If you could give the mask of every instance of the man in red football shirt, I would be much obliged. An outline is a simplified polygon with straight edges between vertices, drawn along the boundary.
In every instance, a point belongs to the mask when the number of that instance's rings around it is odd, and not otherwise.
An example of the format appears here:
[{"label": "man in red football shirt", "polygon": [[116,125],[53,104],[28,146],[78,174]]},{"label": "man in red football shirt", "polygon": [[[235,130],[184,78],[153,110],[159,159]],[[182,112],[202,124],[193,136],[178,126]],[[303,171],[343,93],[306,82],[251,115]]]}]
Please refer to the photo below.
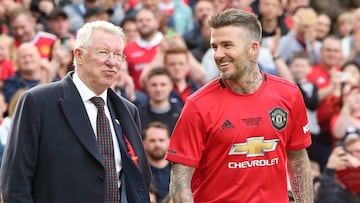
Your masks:
[{"label": "man in red football shirt", "polygon": [[291,184],[295,202],[313,203],[313,193],[309,159],[305,148],[311,144],[310,134],[305,106],[300,92],[297,86],[277,77],[263,73],[259,70],[257,59],[260,47],[261,35],[261,25],[255,16],[247,12],[236,9],[229,9],[214,15],[209,22],[211,29],[211,46],[214,52],[214,59],[221,74],[221,79],[212,81],[189,97],[171,137],[171,141],[166,159],[173,162],[170,188],[174,202],[197,202],[205,203],[240,202],[249,203],[262,202],[271,203],[288,202],[287,173]]}]

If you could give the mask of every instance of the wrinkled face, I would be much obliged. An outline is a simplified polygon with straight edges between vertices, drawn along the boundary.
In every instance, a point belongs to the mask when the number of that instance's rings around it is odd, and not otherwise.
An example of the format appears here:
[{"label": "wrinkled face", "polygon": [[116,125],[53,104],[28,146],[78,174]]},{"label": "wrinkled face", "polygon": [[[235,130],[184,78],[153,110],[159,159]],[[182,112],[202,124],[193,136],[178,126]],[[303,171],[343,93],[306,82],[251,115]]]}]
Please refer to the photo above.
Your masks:
[{"label": "wrinkled face", "polygon": [[147,92],[151,100],[158,103],[168,100],[169,98],[170,93],[173,88],[173,85],[170,78],[166,75],[155,75],[148,79],[146,87]]},{"label": "wrinkled face", "polygon": [[67,34],[68,34],[69,29],[70,25],[70,21],[65,17],[63,16],[59,16],[52,20],[50,20],[48,21],[48,25],[51,31],[57,36],[63,36]]},{"label": "wrinkled face", "polygon": [[76,58],[77,67],[76,70],[80,78],[94,93],[99,94],[103,92],[113,84],[118,78],[120,74],[122,62],[124,61],[123,57],[123,47],[124,45],[121,39],[117,36],[108,33],[100,30],[93,31],[91,39],[93,43],[92,43],[87,47],[76,49],[74,50],[74,54]]},{"label": "wrinkled face", "polygon": [[203,19],[214,14],[215,10],[214,5],[209,1],[201,0],[203,1],[198,1],[198,2],[195,7],[194,13],[194,17],[196,21],[197,20]]},{"label": "wrinkled face", "polygon": [[322,47],[320,51],[320,55],[322,63],[326,66],[331,67],[339,66],[341,65],[342,57],[341,45],[340,41],[332,39],[326,39],[323,43]]},{"label": "wrinkled face", "polygon": [[190,70],[190,67],[188,62],[187,55],[183,53],[178,53],[180,54],[168,54],[166,57],[165,67],[168,71],[174,80],[177,81],[185,79]]},{"label": "wrinkled face", "polygon": [[240,79],[245,72],[250,66],[251,63],[248,51],[248,43],[243,39],[245,39],[243,31],[241,28],[233,26],[224,26],[226,27],[216,28],[217,29],[211,28],[211,36],[210,43],[212,48],[214,52],[214,59],[222,77],[226,80],[236,80]]},{"label": "wrinkled face", "polygon": [[21,14],[12,21],[11,24],[12,33],[13,33],[15,39],[21,43],[30,41],[34,38],[35,34],[35,24],[33,20],[34,19],[29,19],[25,14]]},{"label": "wrinkled face", "polygon": [[311,65],[307,59],[303,58],[297,58],[293,60],[290,65],[290,69],[295,79],[295,80],[300,82],[306,79],[307,74],[309,73],[311,69]]},{"label": "wrinkled face", "polygon": [[32,46],[29,45],[29,46],[22,47],[18,49],[17,60],[18,64],[18,68],[21,74],[21,72],[26,72],[26,73],[35,71],[41,68],[41,58],[39,53],[36,47]]},{"label": "wrinkled face", "polygon": [[155,33],[156,33],[159,27],[159,23],[158,21],[153,13],[147,10],[143,10],[139,12],[136,17],[136,24],[137,30],[138,30],[141,37],[146,39],[153,35]]},{"label": "wrinkled face", "polygon": [[331,27],[331,21],[329,17],[325,15],[319,15],[317,19],[316,31],[317,39],[324,39],[329,34]]},{"label": "wrinkled face", "polygon": [[146,137],[143,141],[144,148],[150,158],[156,160],[160,160],[164,159],[169,146],[169,141],[170,141],[167,130],[162,128],[150,127],[146,132]]}]

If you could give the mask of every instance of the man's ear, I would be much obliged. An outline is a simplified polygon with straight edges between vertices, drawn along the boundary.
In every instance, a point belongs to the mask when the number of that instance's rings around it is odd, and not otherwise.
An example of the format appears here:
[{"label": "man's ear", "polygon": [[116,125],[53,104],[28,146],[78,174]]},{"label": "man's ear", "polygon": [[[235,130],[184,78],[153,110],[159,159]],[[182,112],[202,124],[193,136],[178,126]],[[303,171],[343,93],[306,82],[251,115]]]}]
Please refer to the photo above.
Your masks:
[{"label": "man's ear", "polygon": [[84,54],[80,48],[75,48],[73,51],[74,58],[75,58],[77,63],[80,64],[82,64],[84,59]]},{"label": "man's ear", "polygon": [[255,41],[251,41],[248,47],[248,54],[250,59],[256,59],[258,56],[260,48],[260,43]]}]

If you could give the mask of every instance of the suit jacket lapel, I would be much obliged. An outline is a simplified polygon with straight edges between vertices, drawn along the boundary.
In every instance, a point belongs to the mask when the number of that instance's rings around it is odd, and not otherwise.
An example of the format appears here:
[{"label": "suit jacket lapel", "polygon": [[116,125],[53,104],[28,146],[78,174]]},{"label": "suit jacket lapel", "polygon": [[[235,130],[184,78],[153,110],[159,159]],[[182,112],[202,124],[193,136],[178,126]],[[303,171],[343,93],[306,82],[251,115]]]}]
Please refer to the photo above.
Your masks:
[{"label": "suit jacket lapel", "polygon": [[74,84],[71,77],[71,73],[69,73],[62,81],[63,90],[64,94],[63,98],[61,98],[60,103],[64,112],[65,116],[73,130],[75,135],[83,146],[87,149],[91,155],[95,157],[100,163],[103,163],[96,139],[92,128],[89,120],[87,114],[86,110],[79,93]]}]

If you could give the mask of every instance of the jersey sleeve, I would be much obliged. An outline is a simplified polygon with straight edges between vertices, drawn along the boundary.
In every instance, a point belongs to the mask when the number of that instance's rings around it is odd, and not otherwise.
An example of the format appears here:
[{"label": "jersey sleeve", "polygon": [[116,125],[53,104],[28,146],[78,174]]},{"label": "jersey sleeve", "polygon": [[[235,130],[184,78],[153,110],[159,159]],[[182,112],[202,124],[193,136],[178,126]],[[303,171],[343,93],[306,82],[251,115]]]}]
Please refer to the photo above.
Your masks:
[{"label": "jersey sleeve", "polygon": [[172,162],[178,163],[189,166],[193,167],[197,167],[201,157],[205,145],[206,131],[203,123],[204,121],[203,117],[200,111],[200,108],[195,105],[191,100],[188,100],[185,105],[180,116],[178,121],[175,127],[171,137],[170,144],[167,154],[166,159]]},{"label": "jersey sleeve", "polygon": [[291,119],[293,124],[290,133],[290,138],[287,144],[287,150],[298,150],[306,148],[310,146],[311,145],[311,141],[310,130],[306,112],[306,108],[304,102],[304,101],[299,89],[297,89],[294,99],[294,104],[292,108],[292,112],[290,120]]}]

